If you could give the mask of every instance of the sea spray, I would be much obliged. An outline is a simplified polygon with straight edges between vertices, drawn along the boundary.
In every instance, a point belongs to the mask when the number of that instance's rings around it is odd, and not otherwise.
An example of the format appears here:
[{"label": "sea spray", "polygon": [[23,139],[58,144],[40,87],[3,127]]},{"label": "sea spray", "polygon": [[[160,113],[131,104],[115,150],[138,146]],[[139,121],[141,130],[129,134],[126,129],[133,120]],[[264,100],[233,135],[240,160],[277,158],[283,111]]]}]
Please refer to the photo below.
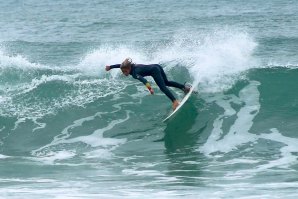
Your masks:
[{"label": "sea spray", "polygon": [[[132,45],[125,45],[113,46],[103,45],[87,54],[76,67],[89,75],[98,75],[98,77],[106,77],[107,73],[103,70],[106,65],[117,64],[121,63],[126,57],[131,57],[135,63],[145,64],[158,63],[162,65],[168,72],[177,65],[185,67],[188,71],[192,78],[190,82],[195,81],[200,83],[205,92],[216,92],[226,90],[232,87],[242,73],[251,68],[256,67],[256,59],[252,56],[257,45],[253,37],[246,32],[237,30],[226,29],[216,30],[207,33],[197,32],[188,33],[186,32],[178,33],[166,42],[155,44],[155,48],[148,49],[140,46]],[[114,78],[119,74],[119,70],[112,70],[111,73]]]},{"label": "sea spray", "polygon": [[231,88],[238,78],[237,76],[251,68],[254,68],[256,61],[253,56],[254,51],[258,44],[254,40],[248,33],[242,31],[223,29],[225,30],[218,30],[211,33],[197,33],[190,33],[192,34],[184,33],[178,34],[173,41],[164,48],[158,52],[157,59],[163,62],[169,62],[173,60],[187,68],[193,79],[198,81],[205,92],[216,92],[225,90]]}]

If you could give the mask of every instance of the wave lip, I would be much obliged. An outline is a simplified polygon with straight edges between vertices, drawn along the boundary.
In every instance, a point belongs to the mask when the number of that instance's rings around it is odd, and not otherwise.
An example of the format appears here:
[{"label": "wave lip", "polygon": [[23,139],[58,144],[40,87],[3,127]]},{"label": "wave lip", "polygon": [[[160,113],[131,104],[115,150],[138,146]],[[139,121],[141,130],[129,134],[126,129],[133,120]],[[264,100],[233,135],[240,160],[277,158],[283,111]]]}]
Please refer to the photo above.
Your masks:
[{"label": "wave lip", "polygon": [[202,33],[198,32],[188,33],[183,32],[176,35],[170,43],[165,45],[164,48],[158,50],[154,57],[154,61],[170,63],[168,67],[173,68],[179,65],[185,66],[189,72],[194,81],[198,81],[204,91],[209,92],[217,92],[231,88],[237,79],[240,79],[237,76],[251,68],[256,67],[257,60],[254,57],[253,53],[258,45],[254,38],[244,31],[234,30],[227,28],[218,30],[214,30],[214,32]]},{"label": "wave lip", "polygon": [[[6,55],[1,49],[0,52],[0,68],[4,69],[7,68],[14,67],[22,69],[35,68],[45,68],[45,66],[39,64],[33,63],[31,63],[28,59],[21,55],[11,56]],[[47,66],[46,68],[48,68]]]},{"label": "wave lip", "polygon": [[191,74],[194,74],[194,78],[199,79],[200,83],[202,83],[207,92],[216,92],[228,89],[232,87],[235,82],[239,79],[239,75],[244,72],[251,68],[255,67],[254,62],[253,54],[255,47],[256,49],[257,44],[247,33],[239,32],[226,32],[220,31],[215,33],[211,36],[207,36],[201,46],[199,50],[198,56],[195,62],[194,66],[191,67]]}]

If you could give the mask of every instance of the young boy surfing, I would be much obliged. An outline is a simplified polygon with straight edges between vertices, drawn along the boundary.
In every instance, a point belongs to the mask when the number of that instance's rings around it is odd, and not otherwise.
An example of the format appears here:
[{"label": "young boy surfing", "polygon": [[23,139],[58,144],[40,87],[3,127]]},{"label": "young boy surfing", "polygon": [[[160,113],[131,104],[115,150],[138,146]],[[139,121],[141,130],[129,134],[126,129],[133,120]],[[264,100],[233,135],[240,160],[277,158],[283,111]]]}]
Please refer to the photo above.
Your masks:
[{"label": "young boy surfing", "polygon": [[129,57],[122,62],[122,64],[110,65],[106,66],[106,71],[108,71],[114,68],[120,68],[122,72],[125,76],[131,75],[133,78],[137,79],[143,83],[147,88],[151,94],[155,94],[150,84],[144,77],[147,76],[152,76],[154,80],[162,92],[166,94],[166,95],[172,102],[172,106],[173,110],[175,110],[179,104],[179,101],[178,101],[167,87],[167,86],[181,89],[184,93],[188,93],[190,89],[190,87],[184,85],[173,81],[168,81],[168,80],[165,73],[163,69],[160,65],[156,64],[145,65],[132,63],[132,61]]}]

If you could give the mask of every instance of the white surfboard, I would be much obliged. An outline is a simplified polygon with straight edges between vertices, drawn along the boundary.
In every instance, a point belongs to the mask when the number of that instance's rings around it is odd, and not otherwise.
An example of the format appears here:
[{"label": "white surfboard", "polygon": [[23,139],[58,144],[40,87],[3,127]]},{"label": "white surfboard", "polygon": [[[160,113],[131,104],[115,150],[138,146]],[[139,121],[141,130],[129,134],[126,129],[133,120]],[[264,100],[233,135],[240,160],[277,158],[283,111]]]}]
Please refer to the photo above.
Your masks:
[{"label": "white surfboard", "polygon": [[190,97],[193,91],[197,84],[195,83],[194,83],[191,88],[190,90],[184,97],[177,108],[166,117],[163,121],[164,122],[165,122],[172,118],[179,110],[185,103]]}]

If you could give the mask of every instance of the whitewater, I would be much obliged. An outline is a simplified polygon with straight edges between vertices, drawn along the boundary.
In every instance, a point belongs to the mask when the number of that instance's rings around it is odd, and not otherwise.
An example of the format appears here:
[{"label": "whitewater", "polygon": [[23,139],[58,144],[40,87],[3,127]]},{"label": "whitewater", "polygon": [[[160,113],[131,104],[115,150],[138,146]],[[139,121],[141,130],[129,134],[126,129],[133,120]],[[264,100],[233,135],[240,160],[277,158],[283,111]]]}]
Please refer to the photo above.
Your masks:
[{"label": "whitewater", "polygon": [[[281,1],[261,2],[252,0],[247,2],[227,1],[154,1],[150,2],[126,0],[120,2],[98,1],[39,1],[31,0],[7,2],[0,5],[0,173],[0,198],[193,198],[239,198],[244,199],[273,198],[298,198],[298,177],[298,138],[297,134],[298,104],[297,84],[298,6],[295,1]],[[125,77],[119,70],[105,71],[105,65],[118,64],[130,56],[136,64],[161,64],[169,79],[184,83],[198,82],[197,87],[198,94],[194,94],[175,118],[167,123],[161,123],[171,110],[171,102],[159,89],[152,78],[146,77],[155,91],[155,95],[150,95],[144,85],[131,77]],[[183,93],[176,89],[170,89],[179,98],[183,98]]]}]

